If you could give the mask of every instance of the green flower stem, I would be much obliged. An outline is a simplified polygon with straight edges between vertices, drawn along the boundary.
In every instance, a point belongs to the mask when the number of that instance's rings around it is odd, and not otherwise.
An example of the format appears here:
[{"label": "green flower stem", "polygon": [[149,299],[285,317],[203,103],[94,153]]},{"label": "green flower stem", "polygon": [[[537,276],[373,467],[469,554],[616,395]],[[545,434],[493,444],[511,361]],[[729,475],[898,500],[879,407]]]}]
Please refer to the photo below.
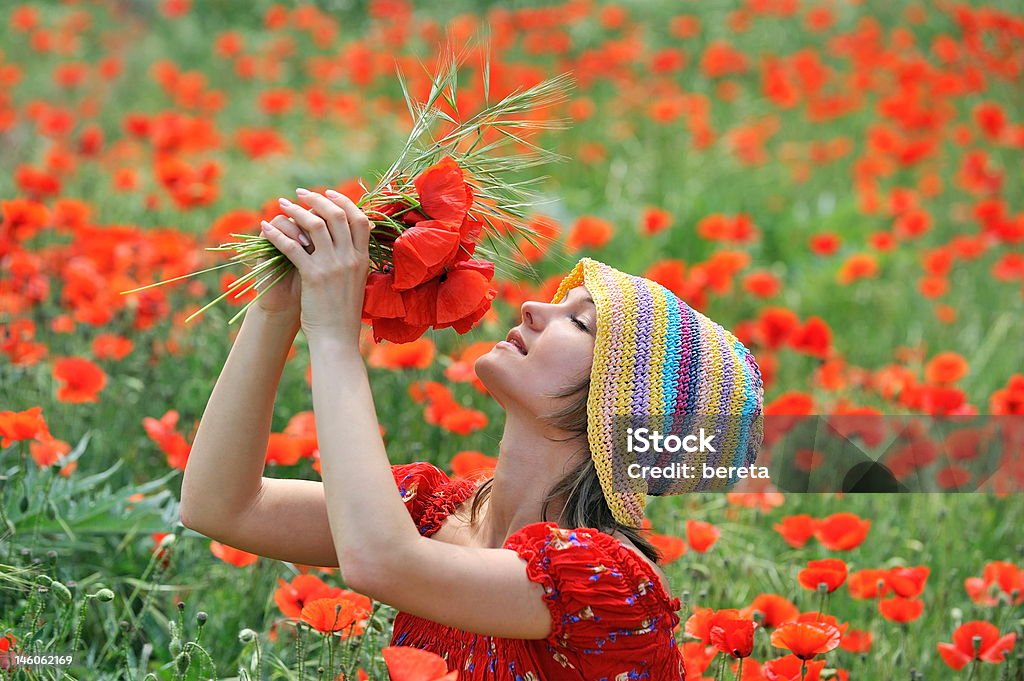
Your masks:
[{"label": "green flower stem", "polygon": [[247,304],[235,315],[230,319],[228,323],[232,323],[241,316],[271,288],[281,279],[288,274],[289,270],[290,261],[284,261],[279,267],[274,269],[271,274],[267,278],[276,272],[280,272],[276,279],[265,288],[251,301]]},{"label": "green flower stem", "polygon": [[171,279],[158,282],[134,289],[120,292],[123,295],[133,293],[152,288],[184,279],[208,272],[217,270],[234,265],[234,262],[227,262],[199,271],[190,273],[177,277]]}]

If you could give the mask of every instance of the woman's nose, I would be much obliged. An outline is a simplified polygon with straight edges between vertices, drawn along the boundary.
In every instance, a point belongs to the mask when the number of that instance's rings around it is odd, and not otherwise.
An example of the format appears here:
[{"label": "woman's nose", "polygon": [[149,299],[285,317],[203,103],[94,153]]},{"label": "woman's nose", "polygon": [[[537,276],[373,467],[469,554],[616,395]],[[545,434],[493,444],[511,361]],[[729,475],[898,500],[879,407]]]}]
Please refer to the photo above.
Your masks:
[{"label": "woman's nose", "polygon": [[523,322],[532,328],[536,328],[536,325],[540,323],[543,318],[541,303],[537,301],[525,301],[521,307],[521,314]]}]

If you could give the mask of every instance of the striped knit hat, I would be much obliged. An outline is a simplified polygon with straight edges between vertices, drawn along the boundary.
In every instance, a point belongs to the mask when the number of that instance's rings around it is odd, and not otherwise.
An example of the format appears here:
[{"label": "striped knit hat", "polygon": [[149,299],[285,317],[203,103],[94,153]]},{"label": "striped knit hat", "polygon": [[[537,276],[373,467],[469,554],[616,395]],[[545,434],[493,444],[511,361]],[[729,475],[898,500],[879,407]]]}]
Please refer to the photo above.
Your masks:
[{"label": "striped knit hat", "polygon": [[[594,300],[597,314],[597,330],[588,402],[588,441],[605,497],[617,521],[638,528],[644,519],[647,495],[659,496],[723,488],[737,480],[702,476],[703,465],[747,467],[755,462],[763,437],[763,387],[759,366],[750,352],[733,334],[694,309],[662,285],[648,279],[623,273],[601,262],[583,257],[561,282],[551,302],[560,302],[572,288],[584,285]],[[681,437],[699,432],[714,433],[713,452],[630,452],[626,444],[630,427]],[[693,477],[661,478],[628,474],[632,463],[661,467],[689,463]]]}]

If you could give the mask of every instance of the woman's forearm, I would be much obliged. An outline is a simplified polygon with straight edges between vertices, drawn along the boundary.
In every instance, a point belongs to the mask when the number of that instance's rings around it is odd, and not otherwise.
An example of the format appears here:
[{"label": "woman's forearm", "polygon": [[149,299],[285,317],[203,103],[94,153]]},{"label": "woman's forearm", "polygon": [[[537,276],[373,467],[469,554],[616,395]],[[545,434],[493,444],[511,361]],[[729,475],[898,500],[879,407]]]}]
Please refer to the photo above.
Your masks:
[{"label": "woman's forearm", "polygon": [[186,525],[193,528],[215,527],[247,507],[255,497],[261,484],[276,392],[287,356],[299,328],[299,320],[290,315],[275,317],[252,305],[247,312],[208,402],[195,437],[183,477],[181,491],[181,517]]},{"label": "woman's forearm", "polygon": [[378,570],[386,557],[401,555],[419,539],[420,535],[395,489],[395,482],[380,432],[365,364],[357,348],[347,341],[324,335],[309,338],[312,369],[312,392],[318,439],[321,455],[321,471],[331,531],[344,577],[349,584],[356,584]]}]

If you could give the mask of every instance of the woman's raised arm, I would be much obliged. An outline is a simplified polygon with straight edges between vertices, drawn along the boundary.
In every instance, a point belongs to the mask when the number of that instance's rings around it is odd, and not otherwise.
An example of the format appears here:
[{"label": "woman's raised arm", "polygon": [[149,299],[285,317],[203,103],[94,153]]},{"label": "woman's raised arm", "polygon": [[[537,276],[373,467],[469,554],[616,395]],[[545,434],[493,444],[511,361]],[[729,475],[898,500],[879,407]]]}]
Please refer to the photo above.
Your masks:
[{"label": "woman's raised arm", "polygon": [[272,313],[255,304],[248,310],[202,417],[182,479],[180,515],[183,525],[235,548],[276,559],[318,566],[337,566],[337,556],[329,528],[322,482],[265,478],[263,474],[275,397],[287,355],[299,328],[299,316],[295,309]]}]

